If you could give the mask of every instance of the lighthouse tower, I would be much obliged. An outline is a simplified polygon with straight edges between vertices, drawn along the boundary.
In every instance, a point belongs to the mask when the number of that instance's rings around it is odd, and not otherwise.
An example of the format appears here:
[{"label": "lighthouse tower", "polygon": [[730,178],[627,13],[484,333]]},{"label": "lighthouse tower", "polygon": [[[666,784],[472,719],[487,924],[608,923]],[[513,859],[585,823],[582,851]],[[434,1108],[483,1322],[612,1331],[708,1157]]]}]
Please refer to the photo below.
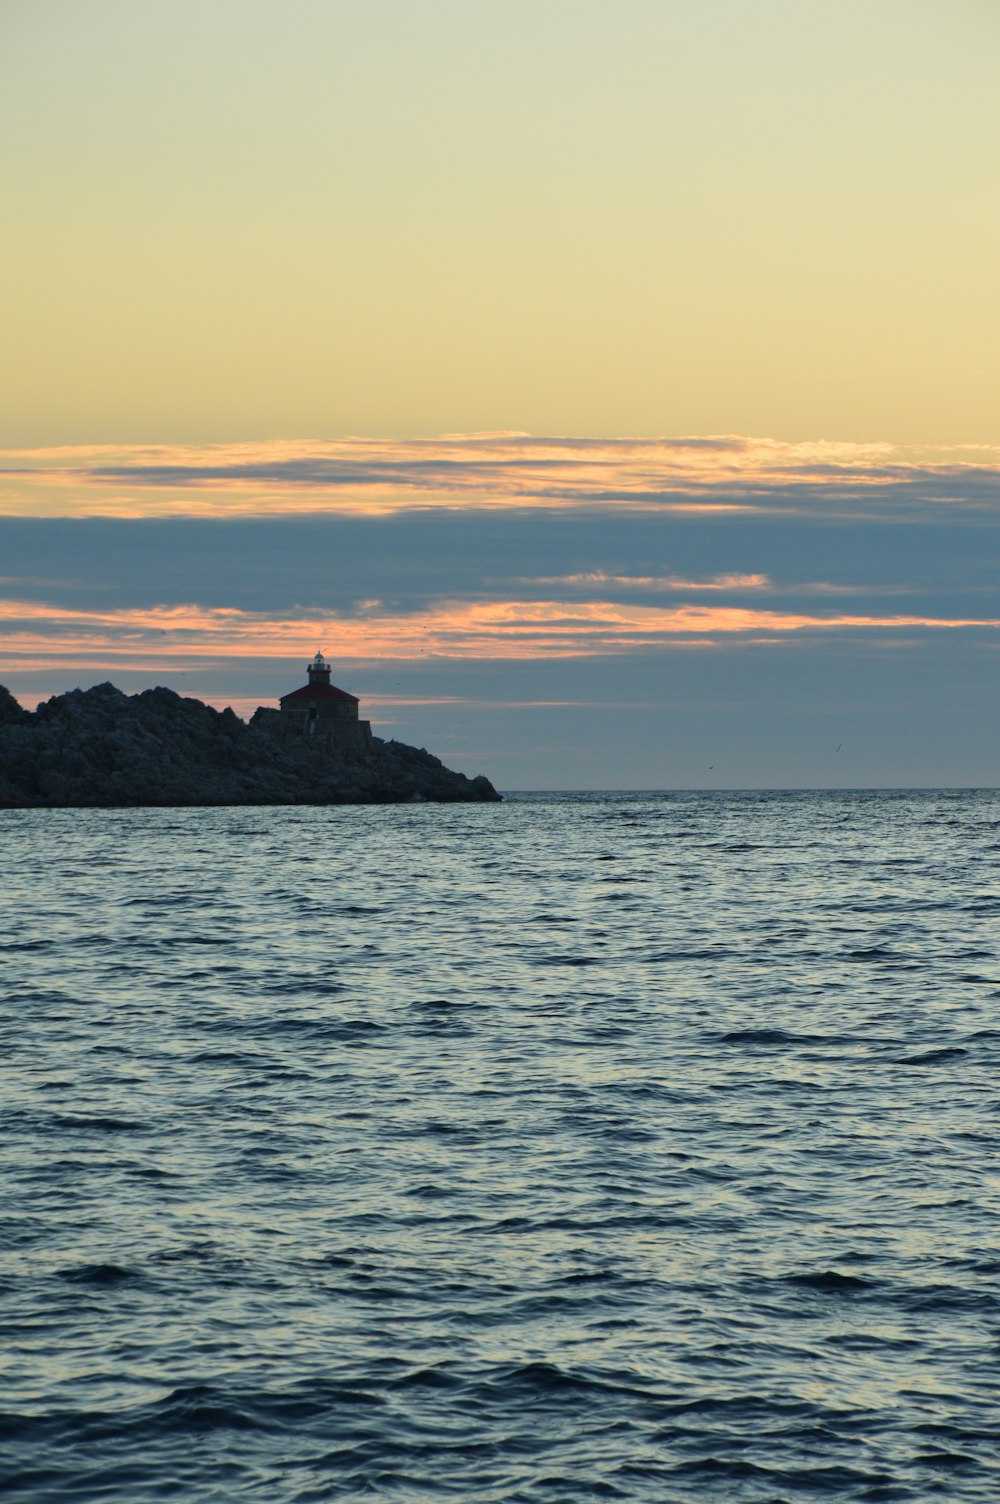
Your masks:
[{"label": "lighthouse tower", "polygon": [[310,685],[323,684],[330,686],[331,669],[320,650],[312,661],[307,667],[307,671]]}]

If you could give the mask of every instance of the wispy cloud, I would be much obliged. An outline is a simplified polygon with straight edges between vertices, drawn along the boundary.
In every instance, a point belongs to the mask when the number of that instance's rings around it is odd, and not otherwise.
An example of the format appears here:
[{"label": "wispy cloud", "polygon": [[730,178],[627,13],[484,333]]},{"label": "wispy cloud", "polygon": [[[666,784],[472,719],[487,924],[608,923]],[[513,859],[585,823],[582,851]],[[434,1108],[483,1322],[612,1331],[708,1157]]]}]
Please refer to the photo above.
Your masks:
[{"label": "wispy cloud", "polygon": [[607,587],[627,591],[688,594],[706,592],[723,593],[736,596],[749,593],[799,597],[822,596],[891,596],[912,593],[915,587],[901,584],[850,584],[819,580],[777,583],[770,575],[762,572],[747,573],[737,572],[720,573],[703,578],[689,578],[672,574],[639,575],[616,573],[595,570],[561,575],[519,576],[515,583],[573,590],[590,590]]},{"label": "wispy cloud", "polygon": [[904,450],[888,445],[824,441],[793,443],[736,436],[657,438],[561,438],[502,433],[457,435],[411,440],[288,440],[234,445],[93,445],[0,451],[0,512],[8,515],[227,516],[332,512],[376,515],[417,508],[625,508],[725,515],[787,513],[806,508],[863,518],[874,504],[990,510],[1000,500],[1000,446],[992,449]]},{"label": "wispy cloud", "polygon": [[698,580],[671,575],[641,575],[618,574],[601,571],[592,571],[572,574],[541,576],[522,576],[519,583],[551,586],[556,585],[592,588],[596,586],[618,586],[633,590],[675,592],[725,591],[735,593],[773,589],[770,577],[762,573],[725,573]]},{"label": "wispy cloud", "polygon": [[409,661],[425,658],[518,660],[642,653],[667,648],[706,646],[729,639],[784,640],[791,634],[896,632],[915,629],[927,632],[1000,628],[1000,618],[765,610],[719,604],[664,607],[614,601],[514,600],[479,602],[440,602],[415,612],[391,614],[383,610],[352,617],[319,611],[283,616],[220,607],[184,606],[99,611],[61,608],[31,601],[0,601],[0,669],[106,664],[158,670],[244,658],[286,660],[308,656],[319,645],[333,652],[338,662]]}]

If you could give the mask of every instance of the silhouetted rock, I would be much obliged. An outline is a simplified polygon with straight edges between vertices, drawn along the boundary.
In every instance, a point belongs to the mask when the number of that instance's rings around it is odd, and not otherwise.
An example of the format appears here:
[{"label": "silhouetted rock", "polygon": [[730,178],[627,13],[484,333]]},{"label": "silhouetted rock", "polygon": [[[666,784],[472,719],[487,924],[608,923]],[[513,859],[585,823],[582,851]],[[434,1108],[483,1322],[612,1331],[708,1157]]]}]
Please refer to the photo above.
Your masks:
[{"label": "silhouetted rock", "polygon": [[24,710],[6,687],[0,685],[0,726],[27,720],[30,713]]},{"label": "silhouetted rock", "polygon": [[107,682],[86,691],[75,690],[42,703],[33,714],[23,710],[8,690],[0,685],[0,807],[84,807],[495,801],[500,797],[485,776],[472,779],[448,769],[427,751],[374,737],[372,750],[351,752],[321,737],[292,736],[275,712],[259,711],[249,726],[228,709],[221,711],[161,687],[129,697]]}]

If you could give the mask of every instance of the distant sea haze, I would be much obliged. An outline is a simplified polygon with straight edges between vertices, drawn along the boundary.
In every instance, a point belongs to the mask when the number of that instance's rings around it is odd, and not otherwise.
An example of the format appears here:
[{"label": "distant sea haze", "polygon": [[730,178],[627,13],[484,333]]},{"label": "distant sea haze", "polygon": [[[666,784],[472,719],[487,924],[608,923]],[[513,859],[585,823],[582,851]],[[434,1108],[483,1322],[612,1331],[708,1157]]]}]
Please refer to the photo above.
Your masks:
[{"label": "distant sea haze", "polygon": [[179,1498],[189,1503],[343,1500],[772,1504],[787,1501],[983,1504],[1000,1496],[996,1196],[1000,792],[520,795],[500,805],[0,812],[4,860],[0,1041],[7,1070],[1,1283],[6,1321],[3,1487],[12,1504]]}]

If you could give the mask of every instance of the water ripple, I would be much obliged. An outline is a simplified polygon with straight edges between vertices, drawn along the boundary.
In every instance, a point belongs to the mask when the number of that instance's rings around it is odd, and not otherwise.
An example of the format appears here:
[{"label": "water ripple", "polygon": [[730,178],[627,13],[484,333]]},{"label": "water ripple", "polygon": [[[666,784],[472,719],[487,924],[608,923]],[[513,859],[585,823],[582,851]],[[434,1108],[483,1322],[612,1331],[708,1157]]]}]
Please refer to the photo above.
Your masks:
[{"label": "water ripple", "polygon": [[1000,1062],[995,874],[1000,797],[947,793],[520,796],[498,806],[3,812],[0,1042],[7,1071],[0,1269],[7,1367],[1,1419],[5,1496],[16,1504],[181,1497],[189,1504],[272,1500],[687,1501],[993,1501],[1000,1493],[996,1333],[1000,1324],[996,1083]]}]

